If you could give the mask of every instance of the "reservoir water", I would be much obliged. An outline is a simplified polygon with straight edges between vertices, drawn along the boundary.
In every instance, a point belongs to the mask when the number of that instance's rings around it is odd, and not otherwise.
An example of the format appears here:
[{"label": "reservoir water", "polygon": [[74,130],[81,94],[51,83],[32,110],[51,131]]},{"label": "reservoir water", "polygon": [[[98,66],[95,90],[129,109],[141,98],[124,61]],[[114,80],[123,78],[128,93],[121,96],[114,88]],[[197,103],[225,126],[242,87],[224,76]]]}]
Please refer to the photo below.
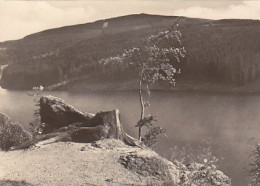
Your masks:
[{"label": "reservoir water", "polygon": [[[222,167],[223,172],[232,178],[232,184],[236,186],[245,186],[247,182],[247,172],[249,161],[249,155],[256,142],[260,142],[260,112],[260,95],[244,94],[236,95],[232,94],[210,93],[186,93],[166,92],[154,91],[150,100],[151,105],[146,112],[157,116],[158,124],[167,130],[167,137],[163,137],[156,149],[158,153],[169,159],[169,149],[175,145],[198,144],[203,140],[211,140],[214,147],[220,152],[223,157],[225,166]],[[138,100],[138,95],[136,91],[111,91],[107,92],[103,91],[95,92],[65,92],[61,91],[57,92],[46,92],[43,94],[50,94],[61,98],[70,104],[82,111],[94,113],[119,108],[121,115],[121,121],[126,131],[132,135],[136,136],[137,130],[134,126],[139,118],[140,110]],[[33,110],[37,109],[33,102],[33,98],[28,95],[26,91],[13,91],[5,90],[0,88],[0,112],[6,113],[14,120],[21,121],[26,127],[33,118]]]}]

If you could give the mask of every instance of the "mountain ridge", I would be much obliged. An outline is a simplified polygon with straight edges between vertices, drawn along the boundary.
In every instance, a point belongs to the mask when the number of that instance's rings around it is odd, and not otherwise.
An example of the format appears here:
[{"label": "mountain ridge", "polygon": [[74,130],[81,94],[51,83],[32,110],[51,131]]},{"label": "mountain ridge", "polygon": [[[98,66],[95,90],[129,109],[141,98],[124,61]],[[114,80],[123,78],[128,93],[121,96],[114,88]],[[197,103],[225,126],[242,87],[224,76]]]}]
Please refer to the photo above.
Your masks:
[{"label": "mountain ridge", "polygon": [[[33,34],[27,36],[20,40],[1,42],[0,46],[7,48],[6,55],[0,55],[0,63],[7,63],[10,65],[4,71],[0,84],[3,88],[12,89],[29,89],[38,85],[48,86],[72,79],[78,78],[82,81],[81,77],[85,77],[84,82],[99,83],[105,80],[117,84],[118,78],[126,82],[135,80],[136,71],[127,71],[118,65],[104,66],[97,63],[100,59],[121,54],[124,50],[133,47],[139,46],[146,37],[164,30],[170,27],[176,20],[177,16],[166,16],[143,14],[134,14],[108,19],[99,20],[94,22],[67,26],[46,30]],[[252,83],[258,80],[260,71],[258,60],[260,53],[258,49],[260,46],[260,20],[248,20],[230,19],[214,20],[180,17],[179,21],[180,29],[183,35],[182,40],[187,51],[187,55],[182,65],[182,75],[176,79],[186,85],[193,83],[200,84],[206,83],[214,85],[215,83],[232,88],[239,88]]]}]

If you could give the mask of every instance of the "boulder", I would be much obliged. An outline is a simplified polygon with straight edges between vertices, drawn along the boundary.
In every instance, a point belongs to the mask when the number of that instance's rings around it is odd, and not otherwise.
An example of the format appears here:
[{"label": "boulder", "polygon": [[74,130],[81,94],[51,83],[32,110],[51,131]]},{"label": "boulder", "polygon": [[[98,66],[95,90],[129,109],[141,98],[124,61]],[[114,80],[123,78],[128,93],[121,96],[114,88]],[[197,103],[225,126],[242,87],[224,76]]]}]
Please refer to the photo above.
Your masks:
[{"label": "boulder", "polygon": [[179,176],[178,171],[174,165],[169,161],[160,157],[159,155],[152,151],[146,150],[148,151],[139,151],[133,152],[126,154],[121,155],[119,159],[119,163],[120,163],[128,170],[137,174],[141,176],[153,178],[154,180],[161,181],[161,183],[160,184],[156,184],[152,182],[148,185],[167,185],[172,186],[177,185]]},{"label": "boulder", "polygon": [[188,165],[185,165],[177,161],[171,162],[167,160],[160,157],[159,155],[152,151],[140,151],[133,152],[126,154],[122,154],[119,159],[119,163],[120,163],[128,170],[137,174],[141,176],[153,178],[158,181],[162,182],[161,184],[157,184],[152,182],[148,185],[177,185],[186,186],[190,185],[195,186],[231,186],[231,179],[227,176],[221,171],[217,169],[215,165],[211,164],[206,164],[192,163]]},{"label": "boulder", "polygon": [[91,118],[91,114],[88,115],[83,113],[70,105],[66,104],[62,99],[51,96],[43,96],[40,100],[40,109],[39,113],[41,118],[41,123],[45,124],[44,130],[43,128],[43,133],[48,133],[60,128],[67,126],[74,123],[87,121]]}]

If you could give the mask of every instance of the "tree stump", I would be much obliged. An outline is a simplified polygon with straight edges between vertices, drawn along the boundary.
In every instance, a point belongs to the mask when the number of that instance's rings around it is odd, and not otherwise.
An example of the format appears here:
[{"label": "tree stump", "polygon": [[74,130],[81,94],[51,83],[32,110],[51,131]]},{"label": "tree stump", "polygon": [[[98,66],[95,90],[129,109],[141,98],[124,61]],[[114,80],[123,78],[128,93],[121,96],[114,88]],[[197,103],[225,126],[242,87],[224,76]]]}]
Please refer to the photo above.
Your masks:
[{"label": "tree stump", "polygon": [[[48,140],[53,138],[50,142],[65,141],[69,141],[81,143],[89,143],[94,142],[98,140],[105,139],[115,139],[120,140],[129,145],[134,146],[141,146],[141,142],[127,134],[124,130],[121,124],[120,119],[120,113],[118,109],[110,111],[102,112],[97,113],[93,118],[91,115],[85,115],[81,112],[66,104],[58,98],[50,96],[45,97],[41,98],[40,103],[40,111],[41,120],[45,122],[46,126],[48,126],[48,130],[45,130],[44,134],[38,136],[34,139],[27,142],[12,149],[22,149],[27,148],[42,141]],[[55,124],[55,121],[59,122],[59,125]],[[63,126],[55,130],[53,130],[59,126]],[[61,113],[61,118],[59,118],[59,113]],[[50,112],[49,116],[46,114]],[[74,118],[70,118],[71,115]],[[60,122],[64,120],[64,123]],[[54,118],[53,120],[50,118]]]}]

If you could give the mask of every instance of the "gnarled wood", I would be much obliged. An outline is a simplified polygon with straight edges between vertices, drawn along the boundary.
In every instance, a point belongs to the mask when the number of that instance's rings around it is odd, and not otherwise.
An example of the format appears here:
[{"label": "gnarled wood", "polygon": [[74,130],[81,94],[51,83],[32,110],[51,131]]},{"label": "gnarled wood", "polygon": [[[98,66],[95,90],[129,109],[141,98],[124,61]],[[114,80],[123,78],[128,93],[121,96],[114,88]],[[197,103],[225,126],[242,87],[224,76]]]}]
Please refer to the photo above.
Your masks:
[{"label": "gnarled wood", "polygon": [[[125,133],[122,127],[120,120],[120,114],[118,109],[110,111],[97,113],[95,116],[83,122],[79,122],[75,123],[69,125],[55,130],[49,133],[38,136],[36,138],[16,147],[13,147],[12,150],[20,149],[24,149],[37,144],[46,142],[43,144],[56,142],[61,141],[69,141],[83,143],[90,143],[98,140],[110,138],[121,140],[127,144],[133,146],[141,146],[141,143],[137,140]],[[58,107],[57,105],[54,107]],[[57,102],[54,103],[57,104]]]}]

